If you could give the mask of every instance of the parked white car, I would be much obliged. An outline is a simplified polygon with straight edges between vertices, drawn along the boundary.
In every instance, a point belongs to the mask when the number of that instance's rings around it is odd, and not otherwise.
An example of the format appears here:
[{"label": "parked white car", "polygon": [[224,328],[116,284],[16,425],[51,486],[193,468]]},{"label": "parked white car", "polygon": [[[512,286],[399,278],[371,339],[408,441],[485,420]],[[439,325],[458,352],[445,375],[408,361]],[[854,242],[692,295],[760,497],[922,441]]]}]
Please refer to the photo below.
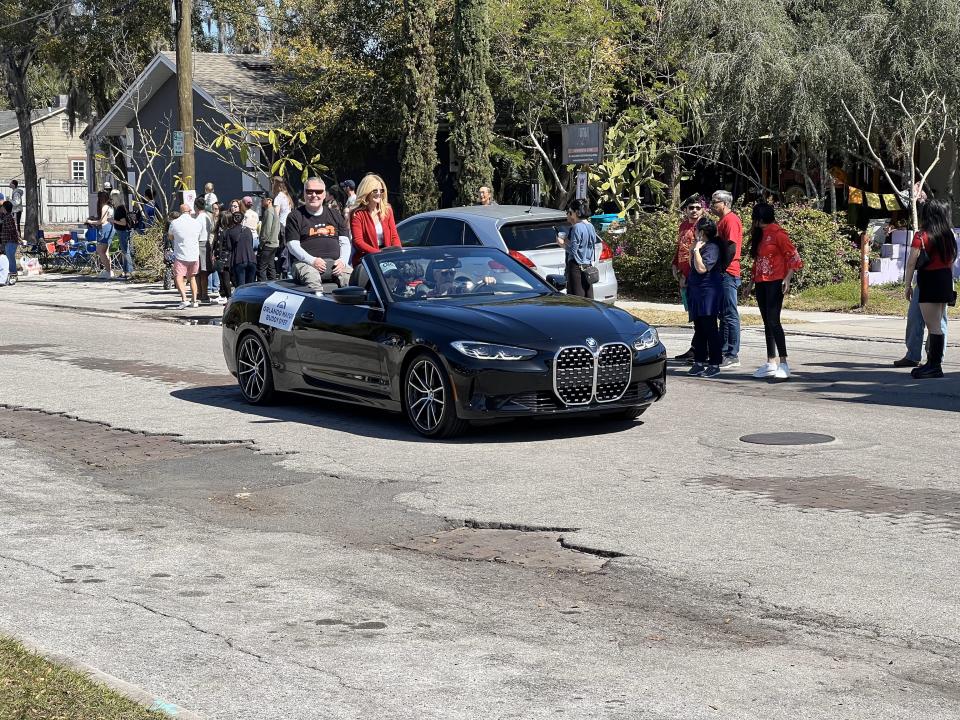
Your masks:
[{"label": "parked white car", "polygon": [[[562,211],[547,208],[507,205],[467,206],[425,212],[406,219],[397,225],[402,246],[478,245],[499,248],[544,278],[550,275],[564,275],[565,251],[556,244],[556,232],[569,229],[566,217]],[[595,299],[612,304],[617,298],[618,286],[613,267],[613,252],[601,240],[595,249],[600,278],[593,288]]]}]

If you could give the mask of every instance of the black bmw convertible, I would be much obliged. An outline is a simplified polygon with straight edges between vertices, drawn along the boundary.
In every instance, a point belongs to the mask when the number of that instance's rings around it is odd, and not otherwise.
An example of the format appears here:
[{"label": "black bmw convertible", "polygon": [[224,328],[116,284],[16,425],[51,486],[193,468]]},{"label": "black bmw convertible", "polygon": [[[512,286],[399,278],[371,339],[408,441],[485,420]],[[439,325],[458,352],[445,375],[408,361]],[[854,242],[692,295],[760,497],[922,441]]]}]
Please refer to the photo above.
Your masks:
[{"label": "black bmw convertible", "polygon": [[391,248],[363,257],[344,288],[329,284],[321,296],[288,282],[255,283],[237,289],[225,310],[221,331],[225,361],[248,403],[267,404],[277,392],[289,392],[403,412],[419,434],[434,438],[454,436],[474,421],[534,416],[601,415],[634,419],[665,394],[666,355],[656,330],[619,308],[563,294],[505,253],[486,247],[449,246],[416,248]]}]

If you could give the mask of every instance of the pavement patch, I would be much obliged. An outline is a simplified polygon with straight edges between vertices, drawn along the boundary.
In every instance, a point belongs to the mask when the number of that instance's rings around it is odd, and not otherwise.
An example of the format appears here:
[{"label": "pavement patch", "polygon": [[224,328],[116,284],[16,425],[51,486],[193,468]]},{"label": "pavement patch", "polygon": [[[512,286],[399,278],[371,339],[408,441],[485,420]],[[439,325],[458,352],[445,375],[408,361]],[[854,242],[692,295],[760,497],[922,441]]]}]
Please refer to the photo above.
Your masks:
[{"label": "pavement patch", "polygon": [[[101,423],[72,418],[64,414],[0,405],[0,437],[11,439],[35,449],[45,451],[61,459],[100,469],[116,469],[138,465],[147,462],[182,459],[205,451],[209,444],[187,442],[174,435],[145,433],[140,431],[114,428]],[[249,441],[236,441],[225,444],[249,448]]]},{"label": "pavement patch", "polygon": [[612,556],[623,556],[619,554],[591,550],[566,543],[561,532],[488,529],[482,529],[464,526],[396,543],[397,547],[456,560],[506,563],[531,568],[560,570],[581,573],[598,573]]},{"label": "pavement patch", "polygon": [[941,533],[960,538],[960,492],[928,488],[913,489],[889,487],[858,478],[846,476],[794,477],[748,477],[712,476],[695,480],[690,482],[718,490],[726,490],[756,502],[768,502],[795,507],[801,511],[818,510],[840,513],[852,513],[862,517],[878,518],[895,524],[913,528],[925,533]]},{"label": "pavement patch", "polygon": [[235,379],[227,373],[211,373],[185,368],[137,360],[97,357],[68,357],[61,352],[48,349],[50,346],[24,344],[0,346],[0,355],[21,355],[36,356],[49,361],[65,363],[81,369],[99,371],[156,381],[176,385],[189,385],[197,387],[208,387],[212,385],[234,385]]}]

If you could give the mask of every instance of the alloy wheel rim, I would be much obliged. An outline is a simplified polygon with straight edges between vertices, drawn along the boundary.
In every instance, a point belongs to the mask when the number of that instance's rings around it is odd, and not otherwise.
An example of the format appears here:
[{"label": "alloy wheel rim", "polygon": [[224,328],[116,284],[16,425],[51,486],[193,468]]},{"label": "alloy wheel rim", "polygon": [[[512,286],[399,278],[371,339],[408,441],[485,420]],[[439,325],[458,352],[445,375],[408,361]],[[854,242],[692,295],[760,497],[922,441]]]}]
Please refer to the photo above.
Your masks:
[{"label": "alloy wheel rim", "polygon": [[259,398],[264,388],[266,375],[266,357],[262,347],[254,338],[248,338],[242,343],[238,357],[238,377],[241,388],[247,397],[255,400]]},{"label": "alloy wheel rim", "polygon": [[408,411],[412,420],[418,427],[427,432],[433,432],[440,424],[445,408],[445,390],[440,372],[434,363],[428,360],[420,360],[414,366],[409,374],[407,384],[407,401]]}]

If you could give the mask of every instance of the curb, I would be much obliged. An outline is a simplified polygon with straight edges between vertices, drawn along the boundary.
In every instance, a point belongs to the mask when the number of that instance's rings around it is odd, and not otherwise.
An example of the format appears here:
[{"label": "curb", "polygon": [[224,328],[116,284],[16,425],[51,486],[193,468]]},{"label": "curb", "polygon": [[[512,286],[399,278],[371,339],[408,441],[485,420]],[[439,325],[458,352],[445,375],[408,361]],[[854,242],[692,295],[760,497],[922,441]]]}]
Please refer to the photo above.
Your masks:
[{"label": "curb", "polygon": [[167,701],[145,690],[76,659],[63,654],[46,650],[35,641],[22,635],[4,632],[4,634],[19,642],[30,651],[52,662],[82,674],[92,681],[108,688],[146,709],[161,713],[177,720],[206,720],[199,715]]}]

